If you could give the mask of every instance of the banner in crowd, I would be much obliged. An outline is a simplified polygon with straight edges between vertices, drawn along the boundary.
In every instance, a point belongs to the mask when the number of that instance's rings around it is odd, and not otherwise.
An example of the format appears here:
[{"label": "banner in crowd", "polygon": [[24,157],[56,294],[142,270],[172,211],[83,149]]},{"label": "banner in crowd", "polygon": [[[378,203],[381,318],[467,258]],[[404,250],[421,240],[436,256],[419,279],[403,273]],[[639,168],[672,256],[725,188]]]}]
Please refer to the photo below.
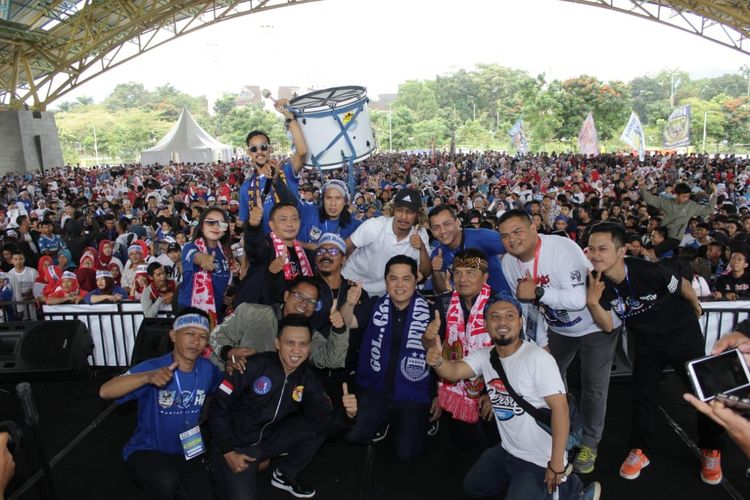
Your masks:
[{"label": "banner in crowd", "polygon": [[516,149],[519,154],[525,155],[528,151],[528,144],[523,125],[523,119],[519,118],[513,126],[508,132],[508,134],[511,138]]},{"label": "banner in crowd", "polygon": [[592,112],[589,112],[579,132],[578,141],[579,152],[586,155],[598,155],[600,151],[598,141],[598,136],[593,117]]},{"label": "banner in crowd", "polygon": [[684,147],[690,145],[690,105],[685,105],[674,110],[669,117],[668,122],[664,130],[663,139],[663,146],[666,148],[671,148]]},{"label": "banner in crowd", "polygon": [[639,160],[643,161],[645,157],[645,135],[640,121],[638,116],[635,112],[631,112],[630,118],[620,138],[620,139],[628,144],[638,152]]},{"label": "banner in crowd", "polygon": [[9,19],[10,5],[11,0],[0,0],[0,20],[4,20],[6,21]]}]

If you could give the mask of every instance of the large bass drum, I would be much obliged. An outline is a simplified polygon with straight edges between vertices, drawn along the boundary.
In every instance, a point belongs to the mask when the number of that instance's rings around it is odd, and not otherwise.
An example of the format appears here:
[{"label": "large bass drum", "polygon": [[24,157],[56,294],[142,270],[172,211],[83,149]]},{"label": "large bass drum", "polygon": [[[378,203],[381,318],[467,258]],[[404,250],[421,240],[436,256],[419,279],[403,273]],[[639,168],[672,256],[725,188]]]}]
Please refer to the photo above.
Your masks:
[{"label": "large bass drum", "polygon": [[308,154],[303,165],[320,169],[334,169],[362,161],[369,157],[376,147],[367,105],[369,100],[364,87],[358,86],[344,86],[315,91],[295,98],[289,102],[288,107],[296,116],[308,148]]}]

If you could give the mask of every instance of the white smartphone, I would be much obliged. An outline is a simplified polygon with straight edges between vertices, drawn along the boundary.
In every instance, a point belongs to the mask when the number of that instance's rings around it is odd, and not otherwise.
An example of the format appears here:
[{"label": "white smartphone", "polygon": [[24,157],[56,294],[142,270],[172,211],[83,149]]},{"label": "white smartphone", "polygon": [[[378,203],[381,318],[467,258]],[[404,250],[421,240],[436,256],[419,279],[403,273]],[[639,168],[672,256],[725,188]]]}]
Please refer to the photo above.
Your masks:
[{"label": "white smartphone", "polygon": [[738,390],[750,387],[750,371],[740,350],[734,349],[713,356],[709,356],[693,360],[686,363],[687,372],[697,397],[703,401],[711,401],[720,393],[731,393]]}]

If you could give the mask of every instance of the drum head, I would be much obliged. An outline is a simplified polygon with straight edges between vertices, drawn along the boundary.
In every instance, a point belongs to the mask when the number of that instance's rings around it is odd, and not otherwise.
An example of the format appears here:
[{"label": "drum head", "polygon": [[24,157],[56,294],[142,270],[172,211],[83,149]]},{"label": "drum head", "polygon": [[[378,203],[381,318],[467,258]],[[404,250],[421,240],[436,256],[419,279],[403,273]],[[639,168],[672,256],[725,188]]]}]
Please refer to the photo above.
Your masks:
[{"label": "drum head", "polygon": [[290,101],[289,106],[304,112],[309,112],[324,109],[329,109],[344,105],[350,104],[358,101],[366,96],[366,88],[359,86],[342,86],[312,92],[295,98]]}]

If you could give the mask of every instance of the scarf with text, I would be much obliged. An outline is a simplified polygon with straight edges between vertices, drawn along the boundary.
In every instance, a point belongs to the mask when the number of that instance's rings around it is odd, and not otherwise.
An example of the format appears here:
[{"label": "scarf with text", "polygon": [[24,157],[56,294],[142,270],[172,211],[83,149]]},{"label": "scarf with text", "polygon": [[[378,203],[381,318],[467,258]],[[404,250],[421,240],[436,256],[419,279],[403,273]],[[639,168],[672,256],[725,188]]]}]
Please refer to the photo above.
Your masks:
[{"label": "scarf with text", "polygon": [[[292,266],[287,250],[286,244],[272,231],[269,235],[273,244],[275,257],[277,258],[282,255],[285,255],[285,260],[283,269],[285,281],[292,281],[300,274],[293,270]],[[294,242],[294,250],[299,260],[301,271],[303,276],[312,276],[313,274],[312,268],[307,258],[306,254],[299,241],[295,239]]]},{"label": "scarf with text", "polygon": [[[475,350],[493,345],[492,339],[485,329],[483,312],[491,293],[491,288],[486,282],[482,287],[470,311],[468,321],[464,322],[464,315],[458,292],[453,291],[446,316],[446,338],[443,345],[443,357],[449,361],[458,361]],[[455,383],[444,380],[439,380],[438,397],[440,406],[451,413],[454,419],[474,424],[479,418],[479,397],[484,386],[483,378],[478,377],[471,379],[461,380]]]},{"label": "scarf with text", "polygon": [[[193,291],[191,297],[191,305],[207,312],[209,315],[212,329],[217,321],[217,310],[211,273],[199,267],[194,273],[193,278]],[[200,253],[209,254],[204,238],[199,238],[194,241],[197,248]],[[224,253],[220,242],[215,249],[223,257]]]},{"label": "scarf with text", "polygon": [[[424,298],[415,294],[408,305],[402,338],[393,383],[393,399],[397,401],[415,402],[429,404],[432,379],[430,367],[426,363],[426,353],[422,344],[422,337],[431,317],[430,306]],[[393,304],[388,294],[378,300],[373,309],[372,318],[363,336],[360,352],[356,381],[362,387],[382,391],[386,389],[386,380],[393,339]]]}]

